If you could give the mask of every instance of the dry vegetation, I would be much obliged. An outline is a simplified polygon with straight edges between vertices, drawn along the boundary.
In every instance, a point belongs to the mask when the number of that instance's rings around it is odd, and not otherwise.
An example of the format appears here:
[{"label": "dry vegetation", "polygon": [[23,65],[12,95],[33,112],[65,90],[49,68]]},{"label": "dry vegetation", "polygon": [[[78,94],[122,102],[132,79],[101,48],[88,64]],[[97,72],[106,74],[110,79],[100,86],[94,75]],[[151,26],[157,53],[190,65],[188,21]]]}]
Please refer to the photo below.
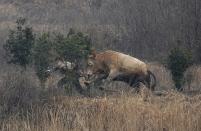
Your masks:
[{"label": "dry vegetation", "polygon": [[[36,79],[30,70],[22,73],[21,71],[10,69],[10,72],[2,76],[0,92],[0,130],[5,131],[64,131],[68,130],[81,131],[112,131],[158,131],[201,131],[201,95],[188,96],[169,89],[164,96],[156,96],[144,88],[142,88],[141,93],[137,94],[130,92],[123,91],[120,93],[113,93],[113,95],[107,93],[103,96],[88,98],[90,97],[76,96],[66,96],[65,90],[53,89],[55,88],[43,89],[39,88]],[[169,71],[157,63],[151,65],[153,71],[158,75],[164,76],[159,79],[165,81],[167,79],[169,88],[172,84],[169,80],[168,75],[162,75]]]},{"label": "dry vegetation", "polygon": [[[151,1],[143,0],[125,0],[127,1],[119,0],[14,0],[0,0],[0,40],[4,41],[9,29],[14,27],[14,24],[17,18],[24,16],[33,27],[35,31],[56,31],[66,34],[70,28],[74,28],[82,32],[86,32],[90,37],[94,46],[98,49],[102,50],[105,49],[112,49],[131,54],[136,57],[151,60],[160,60],[165,58],[172,47],[180,40],[181,42],[180,47],[186,47],[196,53],[195,51],[200,40],[199,38],[200,30],[200,16],[201,12],[200,10],[201,3],[197,0],[173,0],[175,1],[168,0],[164,1],[158,0]],[[4,43],[1,41],[0,45]]]},{"label": "dry vegetation", "polygon": [[184,76],[185,82],[184,88],[187,90],[199,90],[201,86],[201,81],[200,83],[201,75],[201,67],[198,65],[194,65],[192,66],[186,71]]},{"label": "dry vegetation", "polygon": [[126,96],[122,95],[117,97],[91,98],[64,97],[53,97],[46,100],[41,101],[41,104],[32,105],[29,110],[23,110],[2,119],[1,124],[1,130],[17,131],[63,131],[67,130],[86,131],[92,130],[102,131],[106,130],[121,131],[123,130],[128,131],[185,131],[201,131],[200,121],[201,123],[201,112],[200,110],[201,106],[200,99],[201,101],[201,96],[197,96],[190,98],[180,94],[172,92],[169,92],[166,97],[162,97],[150,96],[145,99],[140,95],[130,96]]},{"label": "dry vegetation", "polygon": [[[174,86],[171,77],[170,71],[163,66],[157,63],[151,63],[150,66],[157,78],[157,91],[165,91],[165,96],[156,96],[143,88],[140,94],[135,94],[132,89],[122,82],[115,82],[107,86],[107,89],[118,90],[117,92],[101,92],[94,89],[91,93],[91,98],[79,95],[69,96],[65,90],[55,88],[57,82],[59,78],[57,75],[47,81],[46,85],[51,88],[44,89],[40,89],[38,79],[30,68],[25,73],[16,67],[5,65],[5,55],[1,46],[0,49],[0,130],[5,131],[64,131],[68,130],[81,131],[163,131],[201,131],[201,93],[199,92],[201,85],[201,67],[196,65],[188,69],[185,74],[185,93],[179,93],[173,90]],[[180,40],[181,42],[179,46],[191,49],[195,55],[197,46],[200,41],[200,9],[201,3],[197,0],[190,1],[188,0],[168,0],[164,1],[158,0],[153,1],[141,0],[127,0],[126,2],[122,0],[41,0],[0,0],[0,45],[4,44],[9,30],[15,26],[14,23],[18,17],[25,17],[33,27],[34,31],[54,31],[66,34],[71,27],[88,34],[92,40],[93,46],[100,50],[105,49],[112,49],[121,51],[141,59],[153,60],[157,60],[161,61],[166,58],[169,50]]]}]

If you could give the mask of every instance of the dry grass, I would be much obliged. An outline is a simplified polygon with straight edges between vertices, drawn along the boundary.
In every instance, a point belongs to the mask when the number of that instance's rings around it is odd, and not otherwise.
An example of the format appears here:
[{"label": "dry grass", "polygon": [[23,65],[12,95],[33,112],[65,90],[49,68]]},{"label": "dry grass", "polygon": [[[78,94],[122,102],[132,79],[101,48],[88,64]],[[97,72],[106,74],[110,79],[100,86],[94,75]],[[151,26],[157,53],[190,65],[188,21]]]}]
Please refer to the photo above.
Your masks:
[{"label": "dry grass", "polygon": [[157,82],[156,90],[168,90],[174,88],[174,81],[173,83],[171,72],[165,67],[161,64],[157,63],[149,63],[149,67],[151,71],[155,74],[157,81]]},{"label": "dry grass", "polygon": [[[29,71],[22,73],[17,70],[10,70],[10,73],[7,73],[1,77],[0,100],[0,130],[5,131],[64,131],[68,130],[73,131],[123,131],[121,130],[128,131],[201,131],[201,95],[188,96],[169,89],[165,96],[156,96],[150,92],[147,88],[142,88],[141,92],[138,94],[123,92],[111,95],[106,93],[104,97],[94,97],[92,98],[80,96],[66,96],[65,90],[53,89],[54,88],[46,89],[42,89],[38,87],[37,80],[34,75]],[[157,78],[161,75],[160,80],[169,80],[168,75],[162,74],[168,72],[165,68],[159,65],[155,66],[152,65],[152,71],[156,74]],[[161,81],[158,86],[162,85]]]},{"label": "dry grass", "polygon": [[108,131],[123,131],[121,130],[130,131],[197,131],[201,131],[201,110],[200,112],[201,104],[201,96],[198,96],[191,98],[185,96],[174,92],[170,92],[166,97],[162,97],[150,96],[145,101],[140,95],[130,96],[125,96],[96,98],[88,98],[66,97],[55,97],[40,102],[44,104],[40,104],[34,105],[30,111],[26,111],[22,117],[20,112],[16,113],[9,117],[2,120],[0,128],[2,130],[17,131],[64,131],[68,130],[77,131]]},{"label": "dry grass", "polygon": [[191,91],[194,90],[199,90],[201,86],[201,80],[200,82],[201,76],[201,67],[198,65],[194,65],[189,68],[187,70],[184,75],[184,79],[185,83],[184,85],[184,89],[188,91],[191,90]]}]

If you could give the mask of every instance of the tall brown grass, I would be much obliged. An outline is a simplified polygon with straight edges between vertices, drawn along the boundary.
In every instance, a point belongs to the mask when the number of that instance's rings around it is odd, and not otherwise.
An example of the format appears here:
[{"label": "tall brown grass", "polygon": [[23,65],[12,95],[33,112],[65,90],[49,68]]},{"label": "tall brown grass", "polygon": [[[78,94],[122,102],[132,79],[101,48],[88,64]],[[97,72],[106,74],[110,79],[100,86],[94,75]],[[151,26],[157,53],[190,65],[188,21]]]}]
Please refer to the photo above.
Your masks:
[{"label": "tall brown grass", "polygon": [[149,63],[149,69],[153,72],[156,77],[157,83],[156,90],[169,90],[175,88],[174,85],[174,81],[173,83],[172,76],[170,70],[169,70],[163,65],[159,63],[154,62],[156,63],[151,62],[153,63]]},{"label": "tall brown grass", "polygon": [[187,70],[184,75],[184,81],[185,81],[184,85],[184,89],[188,91],[191,90],[200,90],[201,86],[201,80],[200,82],[201,78],[201,67],[198,65],[194,65],[189,68]]},{"label": "tall brown grass", "polygon": [[[156,96],[149,91],[143,88],[140,93],[136,94],[134,93],[118,92],[111,95],[107,93],[103,96],[99,97],[67,96],[65,90],[53,88],[46,89],[40,88],[37,79],[31,71],[22,72],[18,70],[12,70],[1,77],[0,98],[0,130],[5,131],[64,131],[68,130],[75,131],[125,131],[197,131],[201,131],[201,94],[189,96],[172,90],[167,90],[166,96]],[[155,66],[152,65],[152,70],[156,75],[158,79],[159,75],[163,75],[160,80],[168,80],[171,79],[162,73],[163,71],[168,72],[165,68],[159,65]],[[168,82],[168,86],[170,86],[170,82]],[[163,85],[159,83],[159,86]]]},{"label": "tall brown grass", "polygon": [[121,131],[125,130],[126,131],[201,131],[201,112],[200,110],[201,106],[200,99],[201,101],[201,96],[198,96],[191,98],[185,96],[177,93],[170,92],[166,97],[158,97],[152,96],[144,101],[141,96],[137,95],[133,96],[126,96],[97,98],[88,98],[64,97],[54,97],[45,101],[41,101],[41,104],[37,104],[32,107],[30,111],[22,110],[23,114],[20,111],[8,117],[1,120],[1,124],[0,129],[4,131],[64,131],[68,130],[77,131]]}]

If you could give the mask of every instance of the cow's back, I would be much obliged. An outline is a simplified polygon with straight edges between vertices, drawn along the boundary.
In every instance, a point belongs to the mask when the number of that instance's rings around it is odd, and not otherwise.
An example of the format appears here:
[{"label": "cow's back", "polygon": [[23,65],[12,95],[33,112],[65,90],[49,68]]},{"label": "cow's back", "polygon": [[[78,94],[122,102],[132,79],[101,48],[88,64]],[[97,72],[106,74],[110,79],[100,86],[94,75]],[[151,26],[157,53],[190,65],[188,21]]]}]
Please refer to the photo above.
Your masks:
[{"label": "cow's back", "polygon": [[109,50],[105,52],[109,58],[111,64],[112,63],[114,67],[115,65],[115,68],[117,68],[122,71],[128,73],[136,73],[147,72],[147,68],[146,64],[138,59],[133,57],[119,52]]}]

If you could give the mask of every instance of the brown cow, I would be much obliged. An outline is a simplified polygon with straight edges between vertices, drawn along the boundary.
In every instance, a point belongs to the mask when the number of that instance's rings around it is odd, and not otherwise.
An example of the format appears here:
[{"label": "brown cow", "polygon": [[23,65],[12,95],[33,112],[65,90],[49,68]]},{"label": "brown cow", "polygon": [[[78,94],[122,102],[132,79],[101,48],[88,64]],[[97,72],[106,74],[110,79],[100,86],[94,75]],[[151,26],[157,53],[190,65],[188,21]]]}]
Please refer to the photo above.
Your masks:
[{"label": "brown cow", "polygon": [[[130,84],[131,85],[141,82],[146,85],[146,86],[152,90],[154,90],[154,88],[156,85],[156,79],[154,75],[150,70],[149,72],[147,65],[143,62],[135,58],[125,54],[118,52],[109,50],[100,53],[96,53],[94,50],[92,53],[88,58],[87,64],[88,64],[87,70],[87,74],[88,76],[92,76],[98,74],[106,74],[107,76],[107,81],[116,80],[123,81]],[[151,81],[151,76],[153,76],[154,82],[154,83],[152,86],[150,85]]]}]

